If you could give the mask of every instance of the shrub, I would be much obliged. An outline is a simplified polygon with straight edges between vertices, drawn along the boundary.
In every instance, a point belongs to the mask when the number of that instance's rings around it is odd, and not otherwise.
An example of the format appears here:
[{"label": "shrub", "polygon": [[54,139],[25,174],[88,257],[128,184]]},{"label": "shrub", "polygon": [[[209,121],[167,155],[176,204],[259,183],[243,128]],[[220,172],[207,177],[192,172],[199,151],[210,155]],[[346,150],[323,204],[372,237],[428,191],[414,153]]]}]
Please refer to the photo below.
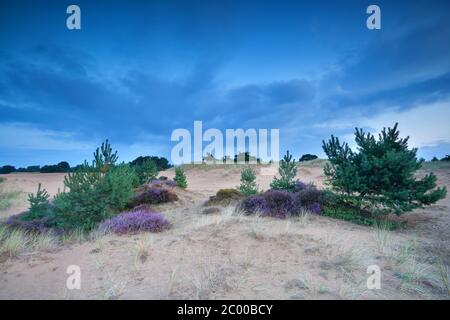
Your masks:
[{"label": "shrub", "polygon": [[309,154],[304,154],[304,156],[303,154],[299,160],[299,162],[309,161],[317,159],[318,157],[317,155]]},{"label": "shrub", "polygon": [[134,205],[149,204],[157,204],[161,203],[172,202],[178,200],[178,196],[174,193],[164,188],[152,186],[151,188],[145,189],[137,194],[134,199],[133,203]]},{"label": "shrub", "polygon": [[292,193],[292,196],[294,201],[294,205],[296,209],[295,211],[298,212],[302,209],[306,209],[312,212],[317,214],[321,213],[323,205],[325,201],[325,197],[323,191],[319,190],[313,185],[309,184],[300,189],[299,191]]},{"label": "shrub", "polygon": [[161,177],[159,179],[150,181],[149,184],[149,185],[154,186],[161,186],[159,187],[165,186],[173,188],[173,187],[177,186],[176,182],[174,180],[164,179],[160,179]]},{"label": "shrub", "polygon": [[234,202],[236,202],[240,200],[243,196],[238,190],[234,189],[221,189],[219,190],[218,190],[215,196],[211,196],[207,202],[206,201],[205,205],[219,205],[226,206]]},{"label": "shrub", "polygon": [[2,183],[6,181],[6,178],[2,177],[0,177],[0,183]]},{"label": "shrub", "polygon": [[136,210],[128,212],[123,212],[116,216],[103,222],[100,226],[100,230],[108,230],[117,234],[135,233],[144,231],[153,232],[160,232],[170,228],[170,224],[166,218],[162,214],[154,212],[144,209],[140,210]]},{"label": "shrub", "polygon": [[239,202],[238,206],[245,214],[254,214],[258,213],[264,216],[271,216],[280,218],[284,218],[289,216],[301,214],[305,209],[315,214],[321,214],[325,205],[326,199],[327,199],[324,191],[317,189],[313,184],[305,184],[297,180],[296,187],[292,193],[286,190],[269,190],[262,194],[247,197]]},{"label": "shrub", "polygon": [[281,218],[285,218],[291,215],[295,214],[295,210],[294,201],[292,195],[292,193],[285,190],[267,190],[263,195],[266,201],[268,209],[268,215],[275,217]]},{"label": "shrub", "polygon": [[259,214],[265,216],[269,214],[270,212],[269,207],[266,200],[263,196],[264,195],[253,195],[243,199],[239,204],[239,208],[246,214]]},{"label": "shrub", "polygon": [[[10,216],[4,223],[5,225],[15,229],[21,229],[25,231],[41,233],[50,230],[51,220],[51,215],[49,214],[44,216],[31,219],[27,212],[26,212]],[[50,212],[52,211],[47,211]]]},{"label": "shrub", "polygon": [[408,137],[404,139],[399,137],[396,123],[393,128],[384,128],[379,136],[378,140],[369,133],[364,133],[362,129],[356,129],[355,138],[359,152],[353,152],[346,143],[340,143],[338,138],[332,137],[327,143],[323,140],[323,148],[331,163],[325,165],[324,171],[330,185],[336,192],[345,194],[348,199],[353,199],[359,203],[359,209],[367,209],[377,214],[395,213],[400,214],[418,207],[431,204],[445,197],[446,193],[446,188],[436,188],[436,176],[431,173],[419,180],[413,175],[421,166],[423,161],[416,158],[417,149],[408,149]]},{"label": "shrub", "polygon": [[258,192],[256,182],[256,174],[254,170],[250,167],[245,167],[241,172],[240,184],[239,189],[241,193],[247,196],[256,194]]},{"label": "shrub", "polygon": [[184,171],[181,167],[177,167],[176,169],[175,167],[175,175],[174,180],[179,188],[186,188],[187,186],[187,182],[186,177]]},{"label": "shrub", "polygon": [[292,159],[292,155],[288,151],[284,157],[280,162],[279,166],[279,170],[280,178],[275,177],[271,184],[272,189],[292,191],[295,187],[295,181],[294,179],[296,175],[297,171],[295,160]]}]

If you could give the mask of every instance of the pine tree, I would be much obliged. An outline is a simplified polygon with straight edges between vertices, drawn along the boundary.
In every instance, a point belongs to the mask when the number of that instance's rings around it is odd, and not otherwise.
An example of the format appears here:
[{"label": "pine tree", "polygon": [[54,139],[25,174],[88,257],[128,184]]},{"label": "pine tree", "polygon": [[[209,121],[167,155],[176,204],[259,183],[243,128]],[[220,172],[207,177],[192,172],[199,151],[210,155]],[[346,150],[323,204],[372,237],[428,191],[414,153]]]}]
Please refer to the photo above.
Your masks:
[{"label": "pine tree", "polygon": [[294,159],[293,159],[291,155],[288,150],[284,158],[280,162],[279,166],[279,170],[280,178],[275,177],[271,184],[271,189],[281,189],[291,191],[295,190],[295,178],[297,171],[297,167]]},{"label": "pine tree", "polygon": [[175,175],[174,180],[177,184],[178,187],[183,188],[183,189],[187,187],[187,180],[184,171],[181,167],[176,167],[175,170]]},{"label": "pine tree", "polygon": [[372,135],[357,128],[355,132],[355,140],[358,147],[358,152],[352,151],[347,143],[341,143],[338,138],[332,136],[328,142],[323,141],[323,149],[330,162],[325,166],[324,171],[332,188],[339,193],[344,195],[362,209],[367,209],[375,213],[388,213],[392,212],[399,214],[421,206],[432,204],[446,196],[446,188],[436,188],[436,177],[433,172],[418,180],[414,174],[421,166],[423,161],[416,158],[417,149],[408,149],[408,138],[399,138],[398,123],[392,128],[384,128],[377,139]]},{"label": "pine tree", "polygon": [[106,139],[106,141],[102,143],[101,147],[96,149],[94,153],[94,164],[97,169],[103,174],[107,172],[111,167],[115,165],[115,164],[118,159],[117,150],[113,153],[110,145],[108,141],[108,139]]},{"label": "pine tree", "polygon": [[241,172],[240,184],[239,189],[241,193],[247,196],[256,194],[258,192],[256,182],[256,174],[254,170],[250,167],[245,167]]}]

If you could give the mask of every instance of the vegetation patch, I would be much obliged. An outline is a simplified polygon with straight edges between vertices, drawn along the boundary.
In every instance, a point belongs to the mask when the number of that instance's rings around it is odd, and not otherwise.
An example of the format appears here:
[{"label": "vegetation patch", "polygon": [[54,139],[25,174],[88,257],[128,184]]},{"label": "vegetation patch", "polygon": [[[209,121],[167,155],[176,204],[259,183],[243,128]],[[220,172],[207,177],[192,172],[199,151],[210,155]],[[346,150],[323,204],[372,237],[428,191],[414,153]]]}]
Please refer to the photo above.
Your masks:
[{"label": "vegetation patch", "polygon": [[134,206],[145,204],[157,204],[171,202],[178,200],[178,196],[173,192],[165,188],[157,186],[150,186],[137,194],[134,198],[133,202]]},{"label": "vegetation patch", "polygon": [[211,196],[207,202],[204,204],[207,206],[217,205],[226,206],[237,202],[243,198],[244,196],[239,190],[233,189],[229,188],[231,189],[221,189],[217,192],[215,196]]},{"label": "vegetation patch", "polygon": [[142,232],[144,231],[149,232],[161,232],[170,228],[170,223],[162,214],[151,211],[147,209],[140,209],[127,212],[123,212],[116,216],[103,222],[100,226],[100,230],[110,231],[117,234],[122,234]]}]

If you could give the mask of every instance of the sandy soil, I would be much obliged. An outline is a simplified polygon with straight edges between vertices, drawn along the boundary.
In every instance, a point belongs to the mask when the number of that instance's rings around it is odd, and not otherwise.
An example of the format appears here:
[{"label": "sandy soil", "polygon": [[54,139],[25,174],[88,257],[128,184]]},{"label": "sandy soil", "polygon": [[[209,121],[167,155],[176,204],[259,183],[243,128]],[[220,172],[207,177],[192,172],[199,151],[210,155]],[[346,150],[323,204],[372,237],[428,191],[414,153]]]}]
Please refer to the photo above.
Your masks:
[{"label": "sandy soil", "polygon": [[[0,299],[19,299],[265,299],[448,299],[448,288],[442,275],[442,266],[448,267],[450,260],[450,221],[448,197],[436,205],[404,215],[407,226],[402,230],[386,232],[320,216],[282,220],[232,215],[232,208],[221,208],[220,214],[202,215],[203,203],[219,189],[236,187],[239,183],[239,168],[222,168],[197,168],[187,170],[188,187],[186,191],[176,190],[181,199],[175,203],[157,207],[173,224],[172,229],[163,233],[122,236],[109,235],[79,243],[63,245],[53,252],[38,252],[5,261],[0,264]],[[39,182],[53,195],[62,187],[63,174],[16,174],[7,176],[6,186],[25,192],[34,192]],[[300,180],[323,186],[322,164],[302,166],[298,173]],[[66,290],[67,268],[70,264],[81,267],[81,290]],[[366,285],[368,265],[378,265],[381,270],[381,290],[369,290]],[[450,187],[450,170],[437,169],[438,183]],[[26,207],[25,199],[21,199],[4,216],[23,211]],[[257,175],[260,188],[267,189],[273,176]],[[174,172],[170,170],[161,174],[172,178]]]}]

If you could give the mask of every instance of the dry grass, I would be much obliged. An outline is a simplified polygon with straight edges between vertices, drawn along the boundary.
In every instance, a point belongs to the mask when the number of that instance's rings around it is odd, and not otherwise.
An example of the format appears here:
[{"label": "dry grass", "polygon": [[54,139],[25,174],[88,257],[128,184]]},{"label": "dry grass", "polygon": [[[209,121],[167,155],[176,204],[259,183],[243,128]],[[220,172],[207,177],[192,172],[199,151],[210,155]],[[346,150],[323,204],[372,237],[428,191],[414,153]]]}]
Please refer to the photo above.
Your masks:
[{"label": "dry grass", "polygon": [[149,255],[149,251],[150,251],[154,244],[154,240],[153,236],[149,235],[145,235],[144,238],[137,240],[135,243],[133,250],[134,261],[134,265],[137,266],[138,262],[143,263],[145,263]]},{"label": "dry grass", "polygon": [[39,252],[49,252],[57,249],[59,242],[58,238],[51,232],[37,233],[32,233],[18,229],[14,229],[10,230],[5,227],[0,227],[0,254],[5,254],[12,258],[16,258],[25,254],[33,254]]}]

